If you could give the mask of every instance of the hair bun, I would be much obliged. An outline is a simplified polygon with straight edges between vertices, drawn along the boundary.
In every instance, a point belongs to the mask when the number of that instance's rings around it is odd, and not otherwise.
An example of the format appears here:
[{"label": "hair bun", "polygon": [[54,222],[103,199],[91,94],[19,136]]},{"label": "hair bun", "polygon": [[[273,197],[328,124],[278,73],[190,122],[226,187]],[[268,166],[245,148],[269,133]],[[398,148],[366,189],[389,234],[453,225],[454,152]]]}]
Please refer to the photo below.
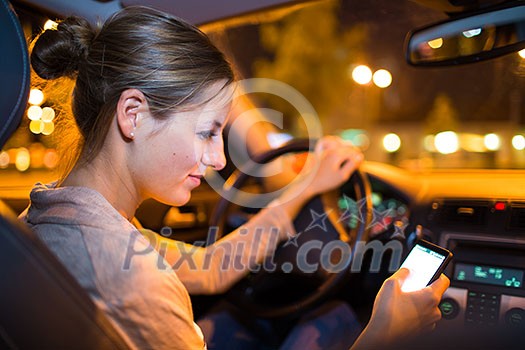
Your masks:
[{"label": "hair bun", "polygon": [[74,77],[78,71],[80,65],[87,57],[91,43],[95,35],[93,30],[88,21],[84,19],[72,16],[59,23],[57,29],[50,29],[45,31],[35,40],[31,55],[31,63],[34,70],[41,78],[48,79],[55,79],[64,76]]}]

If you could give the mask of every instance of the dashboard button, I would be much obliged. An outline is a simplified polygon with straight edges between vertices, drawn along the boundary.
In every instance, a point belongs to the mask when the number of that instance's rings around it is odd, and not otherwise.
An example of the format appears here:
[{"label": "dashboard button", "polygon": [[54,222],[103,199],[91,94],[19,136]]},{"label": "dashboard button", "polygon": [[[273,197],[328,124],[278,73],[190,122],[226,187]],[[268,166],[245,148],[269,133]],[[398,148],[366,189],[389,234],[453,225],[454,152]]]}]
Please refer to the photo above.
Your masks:
[{"label": "dashboard button", "polygon": [[447,319],[448,320],[453,319],[458,315],[459,311],[459,305],[454,299],[450,298],[444,298],[439,305],[439,308],[442,314],[443,319]]},{"label": "dashboard button", "polygon": [[520,308],[513,308],[509,310],[508,310],[505,315],[505,320],[507,324],[514,327],[525,328],[525,310],[524,310]]}]

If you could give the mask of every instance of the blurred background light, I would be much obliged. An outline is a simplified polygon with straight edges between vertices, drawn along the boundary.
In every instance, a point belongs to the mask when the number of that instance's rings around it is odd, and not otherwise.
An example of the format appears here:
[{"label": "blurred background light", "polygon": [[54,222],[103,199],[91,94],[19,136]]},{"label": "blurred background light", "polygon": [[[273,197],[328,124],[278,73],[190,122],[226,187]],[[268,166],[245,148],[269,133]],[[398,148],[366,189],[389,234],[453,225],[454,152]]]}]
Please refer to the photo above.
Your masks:
[{"label": "blurred background light", "polygon": [[453,153],[457,151],[459,147],[459,141],[458,137],[456,133],[452,131],[445,131],[437,134],[434,139],[434,143],[435,147],[439,153],[445,154],[449,154]]},{"label": "blurred background light", "polygon": [[32,106],[28,108],[27,113],[28,118],[33,121],[42,119],[41,118],[43,113],[43,109],[39,106]]},{"label": "blurred background light", "polygon": [[399,136],[397,134],[393,133],[388,133],[390,134],[385,135],[383,139],[383,146],[386,151],[390,153],[391,153],[395,152],[399,150],[401,146],[401,140]]},{"label": "blurred background light", "polygon": [[42,168],[43,166],[43,160],[46,149],[46,148],[43,144],[39,142],[34,142],[36,143],[32,143],[29,147],[29,149],[31,160],[31,168]]},{"label": "blurred background light", "polygon": [[46,21],[44,25],[44,30],[57,29],[58,25],[58,23],[50,19]]},{"label": "blurred background light", "polygon": [[52,122],[55,117],[55,111],[50,107],[44,107],[42,110],[41,120],[44,122]]},{"label": "blurred background light", "polygon": [[385,88],[391,85],[392,81],[392,76],[390,72],[388,70],[384,69],[378,69],[373,75],[373,81],[375,85],[381,88]]},{"label": "blurred background light", "polygon": [[499,149],[500,147],[500,140],[499,136],[493,133],[489,133],[484,136],[484,144],[487,149],[491,151],[495,151]]},{"label": "blurred background light", "polygon": [[442,38],[438,38],[427,42],[428,45],[433,49],[437,49],[442,47],[443,43],[443,39]]},{"label": "blurred background light", "polygon": [[44,122],[40,120],[32,120],[30,123],[29,127],[31,132],[34,134],[41,134],[44,129]]},{"label": "blurred background light", "polygon": [[436,150],[434,142],[435,142],[435,136],[433,135],[426,135],[423,140],[423,146],[426,151],[431,152],[435,152]]},{"label": "blurred background light", "polygon": [[43,163],[46,168],[51,169],[55,168],[58,165],[59,159],[57,152],[53,149],[49,149],[45,151],[45,152],[43,160]]},{"label": "blurred background light", "polygon": [[18,149],[17,154],[16,152],[15,166],[18,171],[23,172],[30,168],[30,153],[28,149],[22,147]]},{"label": "blurred background light", "polygon": [[55,127],[54,123],[52,121],[50,122],[43,122],[42,131],[40,132],[44,135],[49,135],[54,131]]},{"label": "blurred background light", "polygon": [[522,135],[515,135],[512,139],[512,146],[517,150],[521,150],[525,149],[525,137]]},{"label": "blurred background light", "polygon": [[520,56],[520,57],[525,59],[525,49],[523,49],[518,52],[518,53]]},{"label": "blurred background light", "polygon": [[481,135],[473,133],[462,133],[458,136],[459,138],[459,143],[461,144],[461,148],[469,152],[483,153],[487,151],[487,148],[485,144],[485,138]]},{"label": "blurred background light", "polygon": [[31,89],[30,92],[29,97],[29,101],[28,99],[29,104],[37,106],[41,105],[44,101],[44,95],[42,91],[38,89]]},{"label": "blurred background light", "polygon": [[1,153],[0,151],[0,169],[4,169],[8,167],[10,162],[10,159],[9,155],[6,151],[2,151]]},{"label": "blurred background light", "polygon": [[367,150],[370,144],[370,140],[367,134],[366,130],[360,129],[347,129],[340,132],[339,135],[342,139],[346,141],[350,141],[354,146],[358,147],[362,150]]},{"label": "blurred background light", "polygon": [[480,34],[481,34],[482,30],[481,28],[476,28],[474,29],[473,29],[465,31],[462,33],[464,37],[469,38],[476,36]]},{"label": "blurred background light", "polygon": [[356,67],[355,67],[352,72],[352,77],[355,82],[359,84],[364,85],[369,84],[372,79],[372,72],[370,68],[368,66],[364,65],[360,65]]}]

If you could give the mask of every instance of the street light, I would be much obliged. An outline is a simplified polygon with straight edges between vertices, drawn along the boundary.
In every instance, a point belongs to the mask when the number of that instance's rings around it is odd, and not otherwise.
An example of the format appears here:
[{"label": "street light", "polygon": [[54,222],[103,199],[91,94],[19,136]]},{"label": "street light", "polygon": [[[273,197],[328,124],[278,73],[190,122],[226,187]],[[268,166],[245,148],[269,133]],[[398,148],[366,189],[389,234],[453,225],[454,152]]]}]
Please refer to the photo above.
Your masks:
[{"label": "street light", "polygon": [[489,133],[484,136],[484,144],[487,149],[491,151],[495,151],[499,149],[500,147],[500,140],[499,136],[493,133]]},{"label": "street light", "polygon": [[371,70],[368,66],[364,65],[360,65],[356,67],[355,67],[352,72],[352,77],[355,82],[361,85],[365,85],[369,83],[372,79],[372,72]]},{"label": "street light", "polygon": [[444,131],[446,132],[441,132],[436,135],[434,139],[435,147],[439,153],[444,154],[449,154],[453,153],[457,151],[459,147],[459,141],[458,137],[456,133],[452,131]]},{"label": "street light", "polygon": [[375,85],[381,88],[385,88],[391,85],[392,81],[392,76],[390,72],[388,70],[384,69],[378,69],[373,75],[373,81]]},{"label": "street light", "polygon": [[512,139],[512,143],[513,147],[517,150],[521,150],[525,149],[525,137],[522,135],[515,135]]},{"label": "street light", "polygon": [[397,134],[393,133],[388,133],[390,134],[385,135],[383,139],[383,146],[387,152],[392,153],[393,153],[399,150],[401,145],[401,140],[399,136]]}]

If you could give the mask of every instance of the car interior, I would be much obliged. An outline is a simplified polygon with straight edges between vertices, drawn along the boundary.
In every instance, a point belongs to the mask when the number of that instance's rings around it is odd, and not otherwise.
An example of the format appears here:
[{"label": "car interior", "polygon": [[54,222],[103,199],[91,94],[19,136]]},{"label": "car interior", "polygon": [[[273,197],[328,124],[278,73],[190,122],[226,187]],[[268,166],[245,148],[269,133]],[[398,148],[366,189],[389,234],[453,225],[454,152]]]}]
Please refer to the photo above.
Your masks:
[{"label": "car interior", "polygon": [[[30,39],[42,29],[47,19],[58,20],[74,13],[98,24],[120,8],[139,4],[155,7],[183,18],[200,27],[228,54],[242,77],[265,77],[284,81],[302,91],[321,113],[324,130],[352,141],[364,151],[366,162],[342,187],[317,197],[307,204],[293,222],[300,238],[279,248],[274,260],[275,271],[253,271],[225,294],[211,296],[191,295],[196,318],[223,301],[238,309],[238,317],[255,329],[257,318],[272,319],[275,333],[285,333],[302,313],[330,299],[344,300],[354,308],[363,324],[368,320],[376,293],[385,279],[394,272],[419,238],[449,249],[455,256],[444,272],[452,281],[439,306],[443,316],[432,335],[408,344],[405,348],[523,348],[525,333],[525,92],[525,0],[466,0],[286,1],[244,1],[226,6],[215,1],[109,0],[70,1],[32,0],[0,0],[0,67],[5,84],[0,84],[0,267],[0,348],[14,349],[103,348],[130,348],[124,336],[113,329],[110,321],[47,248],[17,218],[29,202],[29,191],[35,182],[52,182],[55,168],[33,160],[34,154],[51,154],[52,143],[43,132],[34,133],[29,116],[31,83],[28,47]],[[177,209],[148,199],[136,211],[137,224],[161,233],[168,227],[172,238],[190,243],[204,241],[209,227],[219,226],[221,236],[245,223],[257,210],[232,200],[228,193],[240,187],[263,194],[266,179],[250,176],[231,166],[219,174],[226,179],[220,191],[206,184],[195,190],[189,203]],[[303,245],[316,238],[326,246],[337,240],[347,243],[352,253],[342,268],[334,271],[323,265],[308,273],[299,269],[295,258]],[[269,150],[253,157],[257,164],[269,164],[283,158],[299,163],[301,154],[313,149],[294,113],[283,112],[290,119],[279,133],[282,140]],[[354,56],[379,67],[394,62],[389,82],[383,89],[378,81],[361,83],[347,60]],[[333,55],[305,44],[308,36],[331,43],[319,27],[330,27],[332,20],[340,24],[332,29],[347,47],[338,46]],[[325,61],[331,69],[291,74],[290,62],[308,69]],[[263,96],[255,100],[262,106],[278,109],[282,103]],[[22,148],[32,163],[25,168],[17,164]],[[321,261],[321,250],[309,253],[308,261],[312,266]],[[328,266],[340,266],[345,257],[335,253]],[[314,221],[313,213],[324,213],[321,223]],[[338,64],[349,70],[343,80]],[[384,27],[392,28],[392,37],[386,35]],[[323,88],[331,89],[331,95],[322,95]],[[318,105],[317,97],[331,101]],[[306,54],[319,58],[309,63]],[[398,26],[398,17],[409,19]],[[308,23],[319,17],[322,24]],[[340,99],[333,91],[344,90]],[[260,52],[254,45],[266,46]]]}]

